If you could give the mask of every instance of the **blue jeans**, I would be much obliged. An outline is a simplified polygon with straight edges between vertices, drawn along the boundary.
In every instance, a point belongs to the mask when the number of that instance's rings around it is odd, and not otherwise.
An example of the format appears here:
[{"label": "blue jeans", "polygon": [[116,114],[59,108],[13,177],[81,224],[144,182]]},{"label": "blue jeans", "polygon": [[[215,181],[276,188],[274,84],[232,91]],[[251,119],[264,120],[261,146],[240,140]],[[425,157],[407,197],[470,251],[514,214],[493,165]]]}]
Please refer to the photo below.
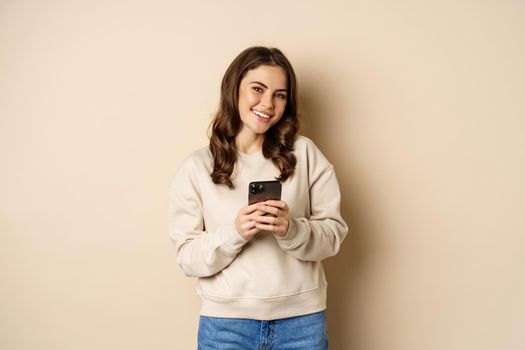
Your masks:
[{"label": "blue jeans", "polygon": [[200,316],[198,335],[198,350],[328,350],[328,344],[325,313],[323,311],[301,316],[269,321],[262,321],[249,319],[223,318]]}]

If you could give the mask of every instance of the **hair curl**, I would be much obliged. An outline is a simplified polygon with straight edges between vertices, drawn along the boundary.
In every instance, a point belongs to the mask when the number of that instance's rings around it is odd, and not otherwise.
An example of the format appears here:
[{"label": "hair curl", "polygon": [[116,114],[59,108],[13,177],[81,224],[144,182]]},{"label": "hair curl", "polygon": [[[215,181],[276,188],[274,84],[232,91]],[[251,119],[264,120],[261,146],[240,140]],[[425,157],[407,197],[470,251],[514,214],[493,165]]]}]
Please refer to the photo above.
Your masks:
[{"label": "hair curl", "polygon": [[263,65],[279,66],[287,73],[287,86],[288,92],[285,110],[280,120],[266,132],[263,144],[263,157],[272,160],[273,164],[279,169],[281,175],[275,179],[282,182],[289,178],[294,172],[296,164],[296,159],[293,153],[294,145],[299,129],[299,122],[297,114],[297,83],[294,71],[289,61],[279,49],[256,46],[245,49],[235,58],[226,71],[222,81],[219,107],[213,118],[211,125],[211,132],[209,148],[213,158],[213,171],[210,175],[214,184],[226,184],[230,189],[234,187],[231,178],[238,156],[235,142],[235,138],[241,129],[242,124],[238,109],[239,84],[248,71]]}]

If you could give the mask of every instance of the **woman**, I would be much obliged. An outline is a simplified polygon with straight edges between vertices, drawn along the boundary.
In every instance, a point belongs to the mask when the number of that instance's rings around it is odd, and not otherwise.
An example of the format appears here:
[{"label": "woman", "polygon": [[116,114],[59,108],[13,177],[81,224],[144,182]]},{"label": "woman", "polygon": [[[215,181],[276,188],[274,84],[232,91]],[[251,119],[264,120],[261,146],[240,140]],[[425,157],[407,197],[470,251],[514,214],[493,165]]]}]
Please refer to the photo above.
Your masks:
[{"label": "woman", "polygon": [[[202,300],[198,339],[200,349],[328,349],[324,311],[326,307],[326,280],[321,261],[336,254],[347,232],[347,226],[340,214],[340,191],[333,167],[310,139],[298,135],[296,78],[292,66],[279,49],[252,46],[240,53],[227,69],[222,82],[219,108],[213,119],[209,146],[195,151],[182,162],[170,186],[170,235],[176,250],[178,263],[186,275],[199,278],[198,293]],[[282,183],[282,200],[271,200],[248,205],[248,185],[251,181],[276,180]]]}]

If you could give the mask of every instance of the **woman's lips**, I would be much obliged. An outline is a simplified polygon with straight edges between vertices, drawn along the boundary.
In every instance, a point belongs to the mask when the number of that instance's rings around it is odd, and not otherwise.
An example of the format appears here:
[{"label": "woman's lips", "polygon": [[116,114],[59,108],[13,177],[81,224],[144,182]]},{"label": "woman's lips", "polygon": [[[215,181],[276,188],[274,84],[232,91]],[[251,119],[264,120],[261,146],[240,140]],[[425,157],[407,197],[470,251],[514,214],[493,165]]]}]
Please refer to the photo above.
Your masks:
[{"label": "woman's lips", "polygon": [[262,112],[252,109],[252,111],[256,116],[259,121],[264,122],[268,122],[270,120],[271,116]]}]

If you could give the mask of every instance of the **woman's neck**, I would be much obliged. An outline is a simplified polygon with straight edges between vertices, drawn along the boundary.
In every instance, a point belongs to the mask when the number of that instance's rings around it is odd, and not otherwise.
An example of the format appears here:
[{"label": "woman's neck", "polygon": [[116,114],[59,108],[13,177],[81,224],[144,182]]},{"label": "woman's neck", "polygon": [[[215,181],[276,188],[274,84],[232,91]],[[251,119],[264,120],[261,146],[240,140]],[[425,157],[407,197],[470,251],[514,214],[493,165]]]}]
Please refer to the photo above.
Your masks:
[{"label": "woman's neck", "polygon": [[235,139],[235,142],[237,150],[242,153],[249,154],[255,153],[262,150],[264,139],[265,134],[258,134],[251,132],[242,132],[245,130],[241,130],[237,135]]}]

